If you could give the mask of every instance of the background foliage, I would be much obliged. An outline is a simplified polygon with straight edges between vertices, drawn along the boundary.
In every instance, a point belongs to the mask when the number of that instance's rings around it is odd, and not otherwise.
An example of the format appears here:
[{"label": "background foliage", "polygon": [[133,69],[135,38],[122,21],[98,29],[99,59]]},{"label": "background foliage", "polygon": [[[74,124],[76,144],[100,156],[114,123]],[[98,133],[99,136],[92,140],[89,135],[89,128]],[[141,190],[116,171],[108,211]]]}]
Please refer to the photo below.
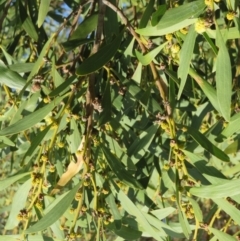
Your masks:
[{"label": "background foliage", "polygon": [[229,0],[166,1],[160,0],[139,1],[109,0],[90,1],[78,0],[52,1],[48,0],[0,0],[0,65],[1,99],[0,134],[1,162],[0,241],[25,240],[33,241],[42,240],[136,240],[142,237],[150,237],[156,240],[239,240],[240,209],[239,150],[240,131],[239,82],[240,67],[239,0]]}]

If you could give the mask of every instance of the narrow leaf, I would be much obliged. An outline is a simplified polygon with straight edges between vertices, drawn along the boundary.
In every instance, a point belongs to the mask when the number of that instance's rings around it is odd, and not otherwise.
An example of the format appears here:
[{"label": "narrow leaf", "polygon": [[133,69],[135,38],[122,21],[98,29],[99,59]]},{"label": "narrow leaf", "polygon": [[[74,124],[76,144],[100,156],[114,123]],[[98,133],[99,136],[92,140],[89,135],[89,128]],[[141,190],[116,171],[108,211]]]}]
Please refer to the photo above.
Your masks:
[{"label": "narrow leaf", "polygon": [[159,29],[163,29],[162,28],[171,26],[182,21],[187,19],[196,17],[201,14],[205,7],[205,2],[204,4],[201,0],[197,0],[199,1],[190,2],[182,5],[176,8],[171,8],[165,12],[165,13],[161,19],[157,26],[158,28]]},{"label": "narrow leaf", "polygon": [[240,180],[238,179],[234,180],[230,180],[225,183],[221,184],[213,185],[198,187],[194,187],[190,189],[190,192],[192,195],[204,198],[219,198],[228,197],[234,196],[240,194],[240,190],[238,185],[240,185]]},{"label": "narrow leaf", "polygon": [[[179,219],[182,230],[186,238],[189,239],[190,233],[191,235],[191,231],[190,224],[188,222],[187,217],[186,219],[186,214],[184,212],[180,211],[178,214]],[[181,211],[180,207],[179,208]]]},{"label": "narrow leaf", "polygon": [[82,39],[86,38],[88,34],[95,30],[97,26],[98,16],[98,14],[92,14],[92,15],[84,20],[77,28],[73,33],[71,37],[70,36],[70,40],[81,39]]},{"label": "narrow leaf", "polygon": [[104,155],[110,167],[115,174],[121,181],[134,188],[142,189],[142,187],[138,181],[126,170],[125,171],[124,167],[115,155],[110,152],[108,148],[107,148],[103,145],[101,145]]},{"label": "narrow leaf", "polygon": [[142,70],[142,66],[141,62],[139,62],[137,67],[132,77],[133,80],[137,82],[136,83],[140,84],[141,82]]},{"label": "narrow leaf", "polygon": [[209,228],[208,227],[209,231],[213,233],[215,237],[219,240],[235,241],[237,241],[235,240],[237,239],[232,236],[226,233],[220,231],[214,228],[210,227]]},{"label": "narrow leaf", "polygon": [[209,44],[213,51],[216,56],[217,56],[218,52],[217,48],[210,37],[208,36],[207,32],[205,32],[202,34],[205,39]]},{"label": "narrow leaf", "polygon": [[153,125],[151,126],[143,132],[141,134],[132,144],[129,148],[128,150],[128,154],[132,159],[135,165],[140,159],[141,159],[148,149],[155,135],[158,128],[158,126],[157,125]]},{"label": "narrow leaf", "polygon": [[70,85],[76,80],[76,76],[72,76],[68,79],[67,79],[61,84],[51,92],[49,93],[49,97],[53,97],[63,93],[63,92],[68,90]]},{"label": "narrow leaf", "polygon": [[141,19],[139,24],[139,28],[143,28],[146,27],[147,24],[152,15],[153,9],[154,11],[154,6],[155,0],[150,0],[148,3],[146,8]]},{"label": "narrow leaf", "polygon": [[141,224],[142,228],[150,234],[153,235],[151,236],[157,240],[162,241],[162,239],[158,236],[158,232],[156,232],[152,226],[149,223],[141,212],[131,200],[123,191],[119,189],[117,192],[117,196],[123,208],[131,215],[135,216],[137,221]]},{"label": "narrow leaf", "polygon": [[16,63],[8,66],[10,70],[14,71],[18,73],[23,73],[30,72],[32,69],[34,65],[34,63]]},{"label": "narrow leaf", "polygon": [[5,136],[0,136],[0,145],[9,146],[15,146],[15,143],[10,140],[10,139]]},{"label": "narrow leaf", "polygon": [[227,154],[226,154],[212,143],[201,133],[197,130],[194,129],[190,127],[187,127],[187,131],[198,144],[199,142],[199,144],[213,155],[220,159],[220,160],[224,161],[228,161],[230,160]]},{"label": "narrow leaf", "polygon": [[185,4],[182,5],[177,8],[171,8],[165,12],[165,13],[158,24],[154,27],[147,27],[142,29],[138,29],[137,32],[142,35],[149,36],[160,36],[166,34],[171,33],[185,27],[195,23],[196,19],[193,19],[199,16],[203,11],[205,7],[205,3],[200,0],[199,0],[197,1],[196,1]]},{"label": "narrow leaf", "polygon": [[73,200],[78,189],[79,189],[81,182],[79,182],[72,190],[68,192],[68,193],[61,201],[56,204],[54,208],[49,211],[46,215],[35,224],[34,225],[29,227],[28,229],[24,231],[25,234],[37,232],[41,231],[49,227],[61,217],[67,209]]},{"label": "narrow leaf", "polygon": [[162,220],[175,211],[176,211],[176,209],[172,207],[166,207],[168,208],[159,209],[151,211],[151,213],[155,216],[160,220]]},{"label": "narrow leaf", "polygon": [[240,224],[240,210],[226,200],[224,199],[219,198],[221,199],[214,198],[216,199],[213,199],[213,200],[218,206],[218,207],[228,214],[239,226]]},{"label": "narrow leaf", "polygon": [[38,14],[38,18],[37,22],[38,28],[40,28],[44,22],[45,19],[49,10],[49,8],[51,0],[41,0],[40,3],[39,11]]},{"label": "narrow leaf", "polygon": [[186,82],[189,69],[195,43],[195,41],[197,34],[194,28],[194,25],[192,25],[189,30],[184,42],[182,48],[180,52],[180,58],[178,72],[178,76],[181,80],[178,93],[178,97],[176,98],[180,99],[181,96]]},{"label": "narrow leaf", "polygon": [[0,241],[19,241],[21,239],[21,235],[0,235]]},{"label": "narrow leaf", "polygon": [[[0,65],[0,83],[3,84],[4,84],[9,87],[12,88],[19,90],[20,90],[25,86],[26,82],[26,80],[17,73],[12,70],[11,70]],[[28,88],[27,90],[29,90]]]},{"label": "narrow leaf", "polygon": [[29,148],[25,154],[22,160],[22,163],[24,163],[25,158],[32,155],[36,149],[41,143],[45,136],[47,134],[51,127],[51,125],[50,125],[44,129],[44,130],[39,133],[38,134],[36,137],[31,140],[31,144]]},{"label": "narrow leaf", "polygon": [[33,23],[31,19],[28,15],[26,10],[23,5],[21,1],[20,0],[19,5],[20,17],[22,24],[23,29],[27,32],[28,35],[36,41],[38,40],[38,35],[35,28]]},{"label": "narrow leaf", "polygon": [[48,113],[50,113],[52,109],[60,103],[64,97],[58,97],[50,103],[34,112],[26,116],[22,119],[11,125],[0,131],[0,136],[4,136],[13,134],[18,133],[22,131],[30,128],[41,121],[44,117],[46,117]]},{"label": "narrow leaf", "polygon": [[25,183],[20,186],[14,196],[12,203],[12,207],[6,224],[5,227],[6,230],[12,229],[18,225],[19,221],[17,220],[17,216],[21,209],[22,209],[25,207],[28,196],[29,191],[31,187],[31,179],[28,179]]},{"label": "narrow leaf", "polygon": [[139,231],[131,228],[132,227],[122,226],[121,225],[121,229],[116,229],[113,224],[111,224],[107,226],[109,230],[113,231],[117,236],[124,238],[124,240],[135,240],[140,238],[142,234],[143,233]]},{"label": "narrow leaf", "polygon": [[189,199],[194,211],[194,214],[198,221],[199,222],[203,222],[203,215],[201,210],[197,201],[196,201],[192,198],[187,198]]},{"label": "narrow leaf", "polygon": [[95,40],[92,38],[85,38],[83,39],[77,39],[69,40],[65,42],[61,43],[65,50],[66,52],[67,50],[67,52],[72,50],[80,46],[81,45],[93,42]]},{"label": "narrow leaf", "polygon": [[120,213],[116,204],[115,199],[112,193],[110,193],[105,199],[107,204],[108,204],[110,208],[113,215],[114,219],[115,228],[118,230],[121,229],[122,224],[121,221],[122,217]]},{"label": "narrow leaf", "polygon": [[231,117],[230,121],[223,131],[221,132],[220,137],[216,138],[218,139],[222,139],[220,138],[223,137],[227,138],[232,136],[232,135],[240,130],[240,124],[239,126],[240,117],[240,113],[239,113],[235,114],[235,115]]},{"label": "narrow leaf", "polygon": [[0,180],[0,191],[1,191],[8,187],[12,184],[24,177],[30,175],[30,174],[31,173],[28,172],[24,173],[14,176],[9,177],[3,180]]},{"label": "narrow leaf", "polygon": [[166,42],[161,45],[157,47],[156,48],[145,55],[141,55],[143,54],[141,53],[136,50],[135,51],[137,57],[141,63],[142,65],[146,65],[150,64],[163,48],[166,46],[167,42]]},{"label": "narrow leaf", "polygon": [[161,29],[159,29],[158,25],[157,25],[153,27],[149,26],[145,28],[141,29],[137,29],[136,32],[141,35],[146,36],[162,36],[179,30],[195,23],[196,21],[195,17],[194,19],[187,19],[170,26],[166,27],[164,27]]},{"label": "narrow leaf", "polygon": [[216,91],[213,86],[210,85],[206,80],[202,79],[202,77],[197,74],[196,71],[191,68],[189,68],[189,73],[198,84],[203,91],[205,95],[206,95],[210,102],[217,111],[220,112],[219,104],[218,103]]},{"label": "narrow leaf", "polygon": [[216,62],[216,83],[217,95],[220,111],[220,112],[226,121],[230,121],[231,108],[232,86],[232,72],[231,63],[227,47],[226,46],[220,31],[217,26],[217,38],[216,38],[218,45],[219,49]]},{"label": "narrow leaf", "polygon": [[158,6],[157,11],[152,14],[151,21],[152,26],[156,26],[159,22],[162,16],[163,16],[167,9],[167,5],[166,4]]},{"label": "narrow leaf", "polygon": [[77,69],[76,72],[77,75],[86,75],[96,71],[102,67],[111,60],[111,59],[115,54],[120,46],[123,34],[123,32],[117,36],[111,43],[107,44],[103,47],[95,54],[91,56],[85,60],[83,62]]},{"label": "narrow leaf", "polygon": [[72,118],[70,123],[70,127],[72,131],[73,129],[72,133],[67,136],[67,140],[69,145],[69,148],[71,153],[75,153],[78,149],[79,146],[81,142],[80,132],[79,131],[78,126],[75,120]]}]

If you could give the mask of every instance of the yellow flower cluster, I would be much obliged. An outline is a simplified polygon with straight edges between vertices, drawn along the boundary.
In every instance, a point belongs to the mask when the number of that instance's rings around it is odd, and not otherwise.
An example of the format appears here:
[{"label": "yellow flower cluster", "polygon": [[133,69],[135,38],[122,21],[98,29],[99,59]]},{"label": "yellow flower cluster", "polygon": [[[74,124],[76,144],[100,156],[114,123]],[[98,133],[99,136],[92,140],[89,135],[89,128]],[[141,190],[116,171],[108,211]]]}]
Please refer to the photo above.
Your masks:
[{"label": "yellow flower cluster", "polygon": [[200,34],[201,34],[206,31],[206,28],[204,19],[200,19],[202,18],[198,19],[196,23],[195,24],[195,31]]}]

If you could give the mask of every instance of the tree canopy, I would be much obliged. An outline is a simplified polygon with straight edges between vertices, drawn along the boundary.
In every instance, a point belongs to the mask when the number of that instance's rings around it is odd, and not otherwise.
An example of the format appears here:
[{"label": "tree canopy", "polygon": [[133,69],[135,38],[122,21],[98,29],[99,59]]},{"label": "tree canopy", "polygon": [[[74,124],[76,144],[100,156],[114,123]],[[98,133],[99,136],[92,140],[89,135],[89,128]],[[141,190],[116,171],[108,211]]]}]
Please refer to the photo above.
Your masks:
[{"label": "tree canopy", "polygon": [[0,241],[35,240],[57,241],[62,240],[138,240],[142,237],[149,237],[159,241],[182,240],[238,240],[240,220],[239,157],[240,123],[239,85],[240,63],[239,1],[201,0],[192,1],[158,0],[67,0],[63,1],[37,0],[0,0],[0,106],[0,151],[1,155],[0,196]]}]

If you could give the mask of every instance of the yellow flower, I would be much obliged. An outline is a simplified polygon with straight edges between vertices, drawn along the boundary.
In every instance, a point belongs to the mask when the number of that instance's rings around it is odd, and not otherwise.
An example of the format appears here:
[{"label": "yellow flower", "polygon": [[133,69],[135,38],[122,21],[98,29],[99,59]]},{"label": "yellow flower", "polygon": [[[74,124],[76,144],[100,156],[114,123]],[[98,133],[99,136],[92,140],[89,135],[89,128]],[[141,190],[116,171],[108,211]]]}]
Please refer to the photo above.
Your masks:
[{"label": "yellow flower", "polygon": [[180,50],[180,46],[177,44],[173,44],[171,48],[171,52],[174,54],[178,53]]},{"label": "yellow flower", "polygon": [[187,28],[183,28],[179,30],[181,31],[180,32],[185,35],[189,32],[188,31]]},{"label": "yellow flower", "polygon": [[64,143],[62,142],[58,142],[57,144],[59,148],[63,148],[64,147]]},{"label": "yellow flower", "polygon": [[198,19],[198,20],[195,24],[195,30],[196,32],[201,34],[206,31],[206,28],[204,19]]},{"label": "yellow flower", "polygon": [[231,11],[227,13],[226,17],[229,21],[233,20],[235,16],[235,12]]},{"label": "yellow flower", "polygon": [[44,97],[43,100],[44,103],[49,103],[49,98],[48,97]]},{"label": "yellow flower", "polygon": [[171,34],[166,34],[165,37],[168,41],[171,41],[173,37],[173,35]]},{"label": "yellow flower", "polygon": [[205,0],[205,4],[208,6],[211,6],[212,4],[212,0]]}]

